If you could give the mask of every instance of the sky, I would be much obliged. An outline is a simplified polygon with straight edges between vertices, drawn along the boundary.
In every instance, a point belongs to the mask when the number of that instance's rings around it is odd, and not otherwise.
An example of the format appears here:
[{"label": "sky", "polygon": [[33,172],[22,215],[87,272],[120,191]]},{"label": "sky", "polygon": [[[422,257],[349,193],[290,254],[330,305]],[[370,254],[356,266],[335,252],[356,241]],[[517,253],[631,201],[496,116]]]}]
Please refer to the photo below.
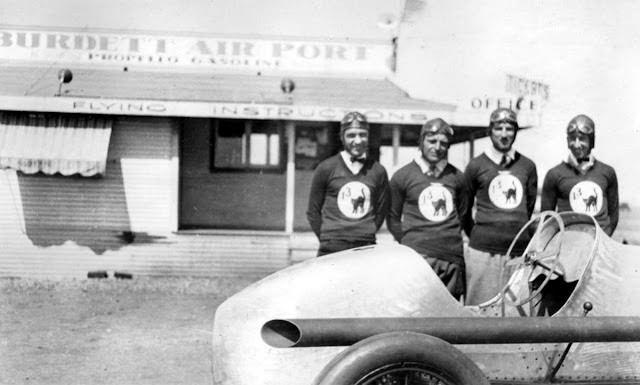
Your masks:
[{"label": "sky", "polygon": [[192,0],[92,0],[3,0],[0,6],[0,24],[9,24],[82,28],[101,28],[152,31],[209,33],[238,36],[246,35],[312,37],[326,37],[381,40],[387,38],[387,31],[378,27],[379,20],[386,15],[398,15],[404,5],[404,0],[367,0],[367,6],[356,0]]},{"label": "sky", "polygon": [[[613,166],[618,174],[621,200],[640,207],[640,179],[636,175],[636,154],[640,153],[640,116],[636,112],[640,89],[640,30],[637,26],[640,2],[632,0],[539,0],[521,1],[499,0],[370,0],[363,2],[352,0],[226,0],[113,0],[107,3],[101,0],[3,0],[0,12],[0,24],[9,25],[152,31],[246,36],[327,38],[387,41],[398,35],[398,71],[389,77],[412,96],[456,104],[460,110],[470,109],[471,99],[509,96],[505,89],[505,77],[509,74],[543,83],[550,88],[549,99],[542,102],[541,124],[536,128],[519,132],[516,148],[536,162],[541,185],[545,172],[566,156],[565,128],[571,118],[580,113],[589,115],[596,122],[596,157]],[[476,147],[476,154],[489,144],[487,140],[481,140]],[[458,156],[466,150],[458,148]]]},{"label": "sky", "polygon": [[[640,183],[637,177],[636,158],[640,150],[640,117],[637,106],[640,93],[640,30],[637,26],[637,16],[640,12],[640,1],[571,0],[567,1],[468,1],[454,0],[450,1],[428,1],[412,21],[401,25],[397,83],[409,90],[412,96],[436,99],[451,102],[462,108],[468,108],[473,97],[505,95],[505,74],[513,74],[548,84],[551,95],[544,105],[540,127],[520,132],[516,142],[516,148],[536,162],[541,185],[544,174],[567,154],[565,131],[569,119],[578,114],[585,114],[593,118],[596,124],[596,146],[594,153],[597,158],[613,166],[618,172],[621,200],[634,205],[640,205]],[[486,139],[477,146],[476,152],[489,145]]]}]

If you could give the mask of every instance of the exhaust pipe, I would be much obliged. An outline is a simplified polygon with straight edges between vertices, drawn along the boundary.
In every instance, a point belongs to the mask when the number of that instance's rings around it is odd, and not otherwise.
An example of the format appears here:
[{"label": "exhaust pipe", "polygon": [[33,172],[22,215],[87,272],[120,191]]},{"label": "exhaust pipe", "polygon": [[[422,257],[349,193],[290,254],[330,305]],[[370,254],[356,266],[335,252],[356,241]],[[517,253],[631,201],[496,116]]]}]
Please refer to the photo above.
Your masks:
[{"label": "exhaust pipe", "polygon": [[535,343],[604,342],[621,342],[640,341],[640,317],[572,317],[544,318],[538,317],[520,318],[444,317],[442,318],[347,318],[325,319],[277,319],[266,322],[261,329],[262,338],[270,347],[281,348],[334,346],[348,346],[366,338],[382,333],[402,331],[409,331],[433,336],[454,344],[490,344]]}]

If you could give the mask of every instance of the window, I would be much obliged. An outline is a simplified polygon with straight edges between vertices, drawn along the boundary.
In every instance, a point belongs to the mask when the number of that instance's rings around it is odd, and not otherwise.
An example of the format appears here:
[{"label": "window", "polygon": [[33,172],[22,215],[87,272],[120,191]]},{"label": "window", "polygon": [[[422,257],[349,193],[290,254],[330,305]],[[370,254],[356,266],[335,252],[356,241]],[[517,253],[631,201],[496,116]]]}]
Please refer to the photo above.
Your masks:
[{"label": "window", "polygon": [[267,170],[284,171],[284,151],[283,128],[281,123],[277,121],[266,121],[231,119],[218,119],[213,122],[211,169],[216,170],[235,170],[260,171]]},{"label": "window", "polygon": [[[400,131],[399,141],[399,145],[405,147],[418,147],[419,135],[421,129],[421,125],[402,125],[398,127]],[[382,125],[381,136],[381,144],[384,146],[392,146],[393,137],[393,125]]]},{"label": "window", "polygon": [[[387,170],[390,176],[394,173],[396,169],[410,162],[415,156],[418,146],[419,135],[421,126],[417,125],[382,125],[381,133],[380,162]],[[393,148],[394,141],[397,141],[399,147]]]},{"label": "window", "polygon": [[319,162],[327,158],[337,151],[339,151],[339,147],[336,141],[338,128],[333,129],[331,122],[297,122],[296,126],[295,159],[296,169],[301,170],[313,170]]}]

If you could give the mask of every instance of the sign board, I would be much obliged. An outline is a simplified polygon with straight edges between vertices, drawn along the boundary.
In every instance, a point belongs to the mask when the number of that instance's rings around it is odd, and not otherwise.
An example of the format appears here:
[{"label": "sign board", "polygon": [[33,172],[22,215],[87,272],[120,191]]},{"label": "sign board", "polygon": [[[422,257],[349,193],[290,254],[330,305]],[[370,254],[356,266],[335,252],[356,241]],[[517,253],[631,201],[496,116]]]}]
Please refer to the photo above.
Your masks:
[{"label": "sign board", "polygon": [[376,43],[329,39],[321,40],[274,39],[161,35],[100,32],[50,30],[25,30],[0,27],[0,60],[18,60],[36,62],[70,63],[91,65],[160,67],[164,70],[173,68],[241,70],[255,72],[260,70],[295,72],[381,74],[389,73],[393,52],[392,43]]},{"label": "sign board", "polygon": [[538,98],[524,97],[487,96],[486,96],[480,97],[473,97],[470,101],[469,107],[474,110],[482,110],[490,112],[498,108],[508,108],[517,112],[524,111],[539,111],[542,107]]},{"label": "sign board", "polygon": [[303,105],[240,103],[173,101],[112,99],[92,98],[46,97],[12,96],[0,96],[0,109],[18,111],[53,112],[93,114],[164,116],[208,117],[254,119],[266,119],[316,121],[340,121],[345,113],[355,109],[365,114],[371,123],[404,124],[423,124],[426,120],[439,116],[446,120],[451,119],[447,112],[437,111],[372,108],[358,108]]},{"label": "sign board", "polygon": [[507,74],[505,88],[506,91],[520,96],[537,97],[546,101],[549,99],[550,91],[549,85],[538,81],[528,79],[514,75]]}]

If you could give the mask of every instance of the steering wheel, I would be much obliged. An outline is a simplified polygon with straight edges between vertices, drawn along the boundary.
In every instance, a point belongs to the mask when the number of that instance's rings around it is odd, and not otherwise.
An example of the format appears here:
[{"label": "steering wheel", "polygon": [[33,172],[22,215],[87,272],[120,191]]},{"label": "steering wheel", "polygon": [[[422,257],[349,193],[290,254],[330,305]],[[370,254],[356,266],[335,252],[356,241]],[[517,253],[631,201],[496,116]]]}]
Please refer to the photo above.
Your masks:
[{"label": "steering wheel", "polygon": [[[554,211],[543,211],[537,218],[533,218],[523,226],[513,240],[506,254],[507,262],[505,265],[511,267],[514,272],[522,271],[523,275],[514,274],[506,285],[501,291],[503,307],[507,301],[513,306],[517,307],[521,314],[523,313],[521,306],[533,300],[544,288],[550,281],[553,274],[561,274],[555,270],[559,261],[562,242],[557,242],[557,246],[550,250],[545,250],[543,245],[540,250],[534,247],[534,243],[539,246],[539,239],[545,227],[546,222],[550,219],[555,220],[558,224],[558,236],[561,241],[565,230],[564,223],[560,215]],[[525,272],[527,276],[526,281],[529,282],[537,270],[536,266],[548,271],[542,283],[523,300],[512,299],[513,292],[510,288],[516,278],[522,278]],[[511,253],[517,242],[528,228],[538,220],[538,224],[535,232],[532,236],[529,243],[521,256],[515,258],[511,258]]]}]

